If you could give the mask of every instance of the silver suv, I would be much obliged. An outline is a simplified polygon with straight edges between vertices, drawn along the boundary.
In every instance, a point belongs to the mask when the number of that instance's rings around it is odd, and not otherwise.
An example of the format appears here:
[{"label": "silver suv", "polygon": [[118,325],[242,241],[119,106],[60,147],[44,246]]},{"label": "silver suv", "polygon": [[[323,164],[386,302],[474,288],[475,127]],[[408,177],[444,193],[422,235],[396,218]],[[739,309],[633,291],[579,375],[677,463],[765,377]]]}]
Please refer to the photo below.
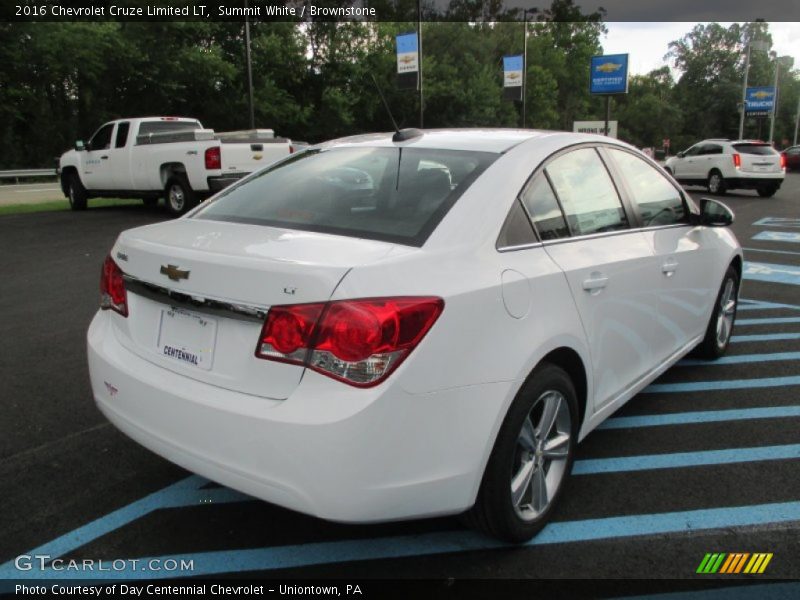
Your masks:
[{"label": "silver suv", "polygon": [[755,189],[761,197],[771,197],[778,191],[784,179],[785,173],[785,163],[780,154],[765,142],[750,140],[709,139],[700,142],[670,158],[666,162],[665,167],[681,184],[706,186],[711,194],[724,194],[727,190],[738,189]]}]

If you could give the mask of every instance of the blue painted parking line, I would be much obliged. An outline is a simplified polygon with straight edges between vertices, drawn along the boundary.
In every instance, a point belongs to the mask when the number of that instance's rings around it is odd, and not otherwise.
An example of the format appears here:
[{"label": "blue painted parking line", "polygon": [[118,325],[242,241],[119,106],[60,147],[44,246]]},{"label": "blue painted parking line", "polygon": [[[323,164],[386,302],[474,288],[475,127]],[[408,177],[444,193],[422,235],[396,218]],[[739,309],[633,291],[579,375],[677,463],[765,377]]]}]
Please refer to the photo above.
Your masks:
[{"label": "blue painted parking line", "polygon": [[575,461],[572,473],[576,475],[585,475],[689,467],[739,463],[769,460],[794,459],[800,458],[800,444],[774,446],[677,453],[579,460]]},{"label": "blue painted parking line", "polygon": [[800,339],[800,333],[775,333],[773,334],[734,335],[731,337],[730,343],[756,342],[773,341],[795,340]]},{"label": "blue painted parking line", "polygon": [[783,407],[773,407],[686,412],[680,413],[647,415],[623,417],[613,417],[603,422],[597,429],[606,430],[692,424],[759,419],[800,417],[800,406],[787,406]]},{"label": "blue painted parking line", "polygon": [[753,240],[782,242],[795,243],[800,243],[800,232],[767,231],[763,231],[752,237]]},{"label": "blue painted parking line", "polygon": [[776,318],[765,318],[743,319],[736,319],[736,325],[739,326],[760,325],[800,323],[800,317],[778,317]]},{"label": "blue painted parking line", "polygon": [[737,311],[763,310],[778,309],[800,310],[800,306],[790,304],[740,299]]},{"label": "blue painted parking line", "polygon": [[661,384],[653,384],[644,389],[644,393],[665,393],[707,391],[743,389],[778,387],[800,385],[800,376],[786,376],[782,377],[761,378],[734,380],[707,381]]},{"label": "blue painted parking line", "polygon": [[[61,556],[122,527],[156,510],[167,508],[174,508],[209,503],[224,503],[246,501],[249,497],[228,488],[220,488],[205,490],[199,489],[210,482],[203,478],[195,475],[186,478],[59,537],[52,541],[32,550],[28,554],[46,554],[55,557]],[[10,573],[17,574],[12,562],[0,565],[0,578],[8,577]]]},{"label": "blue painted parking line", "polygon": [[767,282],[800,285],[800,267],[796,266],[767,263],[744,261],[743,278],[747,280],[763,281]]},{"label": "blue painted parking line", "polygon": [[781,227],[800,227],[800,218],[769,217],[765,217],[753,223],[753,225],[758,226]]},{"label": "blue painted parking line", "polygon": [[[139,565],[146,565],[152,560],[193,561],[193,571],[169,573],[170,578],[181,576],[208,576],[229,573],[240,573],[379,559],[390,559],[508,548],[513,550],[518,548],[469,531],[462,530],[403,536],[337,541],[173,555],[139,558]],[[800,521],[800,501],[684,511],[549,523],[535,538],[521,546],[526,547],[665,534],[777,524]],[[164,577],[157,571],[137,571],[130,568],[123,571],[106,571],[94,573],[92,577],[131,579]],[[17,574],[16,578],[52,578],[79,577],[80,573],[47,570],[33,574],[29,571]]]},{"label": "blue painted parking line", "polygon": [[676,366],[719,366],[737,364],[800,360],[800,352],[784,352],[780,353],[754,354],[724,356],[714,360],[690,359],[685,359],[680,361]]}]

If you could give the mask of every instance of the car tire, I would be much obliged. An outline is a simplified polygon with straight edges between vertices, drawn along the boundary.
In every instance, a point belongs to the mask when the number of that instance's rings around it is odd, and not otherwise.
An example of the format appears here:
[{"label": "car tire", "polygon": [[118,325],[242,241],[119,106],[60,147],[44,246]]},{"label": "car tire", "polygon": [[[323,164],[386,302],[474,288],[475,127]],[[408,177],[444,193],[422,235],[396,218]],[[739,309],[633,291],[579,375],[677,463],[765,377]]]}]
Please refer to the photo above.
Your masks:
[{"label": "car tire", "polygon": [[88,194],[77,173],[70,173],[67,183],[67,196],[71,210],[76,211],[81,211],[87,209]]},{"label": "car tire", "polygon": [[184,175],[173,175],[167,182],[165,188],[165,195],[167,210],[172,214],[177,216],[183,214],[196,204],[196,197],[187,180]]},{"label": "car tire", "polygon": [[143,198],[143,203],[146,207],[150,208],[155,207],[158,205],[159,198],[157,197],[145,197],[147,198]]},{"label": "car tire", "polygon": [[709,174],[707,181],[707,186],[709,193],[716,195],[723,195],[726,193],[727,189],[725,181],[720,171],[714,169]]},{"label": "car tire", "polygon": [[704,339],[695,350],[694,355],[707,360],[715,360],[724,355],[728,347],[734,326],[738,302],[738,295],[740,282],[738,273],[733,267],[729,266],[722,281]]},{"label": "car tire", "polygon": [[778,188],[774,186],[763,186],[758,188],[757,187],[757,192],[760,197],[768,198],[773,197],[778,190]]},{"label": "car tire", "polygon": [[535,369],[513,401],[502,424],[485,470],[475,505],[464,516],[464,521],[470,526],[486,534],[507,542],[520,543],[531,539],[550,519],[572,467],[577,440],[578,422],[577,393],[569,375],[561,368],[549,363],[542,363]]}]

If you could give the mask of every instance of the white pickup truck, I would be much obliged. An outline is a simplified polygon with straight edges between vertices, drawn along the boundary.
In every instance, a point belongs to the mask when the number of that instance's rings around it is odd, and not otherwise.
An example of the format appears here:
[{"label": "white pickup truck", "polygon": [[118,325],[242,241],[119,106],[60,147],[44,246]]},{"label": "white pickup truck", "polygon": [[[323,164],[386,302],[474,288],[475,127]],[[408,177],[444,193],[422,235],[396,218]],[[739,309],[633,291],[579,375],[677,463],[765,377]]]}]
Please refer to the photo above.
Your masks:
[{"label": "white pickup truck", "polygon": [[59,171],[62,189],[73,210],[84,210],[88,199],[96,197],[141,198],[147,204],[156,204],[161,196],[165,196],[167,209],[174,214],[181,214],[203,199],[253,171],[292,153],[293,149],[288,139],[276,137],[271,129],[218,133],[204,128],[196,119],[176,117],[148,117],[115,120],[100,127],[88,142],[77,141],[74,148],[60,156]]}]

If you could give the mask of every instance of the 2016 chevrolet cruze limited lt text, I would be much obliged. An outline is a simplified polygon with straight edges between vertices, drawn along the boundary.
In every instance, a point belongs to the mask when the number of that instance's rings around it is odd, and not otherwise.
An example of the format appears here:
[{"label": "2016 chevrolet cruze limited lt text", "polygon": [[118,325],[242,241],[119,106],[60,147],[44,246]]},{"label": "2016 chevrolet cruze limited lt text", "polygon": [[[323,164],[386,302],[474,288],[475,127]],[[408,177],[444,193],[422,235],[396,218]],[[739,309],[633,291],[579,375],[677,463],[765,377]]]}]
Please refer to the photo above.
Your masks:
[{"label": "2016 chevrolet cruze limited lt text", "polygon": [[100,409],[119,429],[151,450],[198,474],[276,504],[337,522],[368,522],[462,513],[477,528],[507,541],[529,540],[549,519],[571,468],[578,441],[690,350],[712,359],[726,351],[735,318],[743,253],[729,228],[734,215],[721,203],[703,199],[700,209],[659,166],[625,143],[595,135],[517,130],[405,130],[397,133],[359,136],[314,146],[247,177],[180,219],[124,231],[101,269],[101,306],[87,333],[92,392]]}]

